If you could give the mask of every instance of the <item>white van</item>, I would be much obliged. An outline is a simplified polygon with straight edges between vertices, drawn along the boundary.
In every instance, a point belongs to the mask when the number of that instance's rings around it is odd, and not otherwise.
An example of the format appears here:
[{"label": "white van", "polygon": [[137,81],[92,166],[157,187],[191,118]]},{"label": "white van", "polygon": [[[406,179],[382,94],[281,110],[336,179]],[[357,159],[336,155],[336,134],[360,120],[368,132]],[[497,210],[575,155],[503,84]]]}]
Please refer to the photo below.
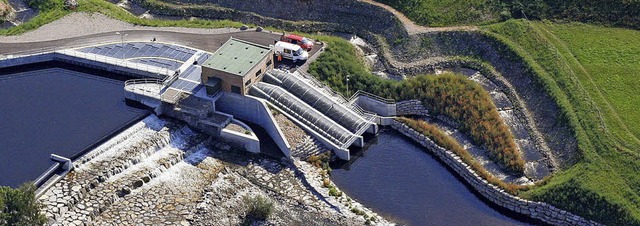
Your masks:
[{"label": "white van", "polygon": [[296,62],[299,60],[307,60],[309,56],[309,53],[303,49],[298,45],[285,42],[281,41],[279,41],[275,44],[274,49],[274,53],[276,54],[276,58],[280,54],[283,58],[293,60],[291,61]]}]

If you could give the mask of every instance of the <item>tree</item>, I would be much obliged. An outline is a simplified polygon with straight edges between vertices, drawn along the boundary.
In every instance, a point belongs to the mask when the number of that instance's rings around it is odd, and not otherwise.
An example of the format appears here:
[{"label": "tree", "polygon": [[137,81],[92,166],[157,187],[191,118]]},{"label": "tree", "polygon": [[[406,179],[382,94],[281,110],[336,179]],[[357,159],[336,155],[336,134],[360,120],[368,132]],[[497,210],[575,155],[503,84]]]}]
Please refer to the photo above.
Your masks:
[{"label": "tree", "polygon": [[37,200],[35,196],[36,187],[31,183],[26,183],[16,189],[8,187],[0,187],[0,225],[44,225],[47,220],[45,216],[40,213],[41,205]]}]

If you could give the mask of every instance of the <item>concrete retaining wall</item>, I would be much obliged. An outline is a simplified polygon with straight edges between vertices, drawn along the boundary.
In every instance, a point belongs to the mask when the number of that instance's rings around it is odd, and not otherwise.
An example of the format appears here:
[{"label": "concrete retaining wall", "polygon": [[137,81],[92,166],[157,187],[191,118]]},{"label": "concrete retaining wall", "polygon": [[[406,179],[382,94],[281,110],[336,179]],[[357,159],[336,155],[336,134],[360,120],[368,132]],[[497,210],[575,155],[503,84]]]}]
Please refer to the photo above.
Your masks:
[{"label": "concrete retaining wall", "polygon": [[259,125],[264,128],[284,154],[289,158],[291,158],[291,148],[290,146],[269,110],[265,102],[250,96],[242,96],[237,94],[225,92],[216,102],[216,109],[222,112],[233,115],[236,118],[248,121]]},{"label": "concrete retaining wall", "polygon": [[106,63],[69,55],[57,53],[53,53],[53,60],[63,62],[74,65],[81,66],[94,69],[102,70],[112,72],[118,74],[126,75],[138,78],[149,78],[164,79],[165,75],[150,72],[122,66]]},{"label": "concrete retaining wall", "polygon": [[220,133],[220,137],[222,137],[227,142],[242,146],[243,147],[248,151],[254,153],[259,153],[260,151],[260,144],[258,138],[253,135],[249,135],[227,129],[223,129]]},{"label": "concrete retaining wall", "polygon": [[382,102],[380,101],[367,96],[364,96],[360,95],[362,96],[357,96],[355,100],[354,99],[355,103],[363,109],[368,111],[373,112],[381,116],[387,117],[392,116],[396,116],[397,114],[397,108],[395,103],[391,104]]},{"label": "concrete retaining wall", "polygon": [[459,175],[472,187],[483,196],[492,202],[516,213],[525,215],[549,224],[558,225],[599,225],[598,223],[588,220],[545,203],[525,200],[507,193],[496,186],[489,183],[474,172],[472,168],[461,160],[456,154],[439,146],[427,137],[406,125],[394,120],[392,127],[404,135],[412,139],[433,153]]},{"label": "concrete retaining wall", "polygon": [[13,58],[9,58],[0,60],[0,68],[19,66],[29,64],[45,62],[54,60],[55,53],[44,53],[42,54],[31,55],[25,56],[21,56]]}]

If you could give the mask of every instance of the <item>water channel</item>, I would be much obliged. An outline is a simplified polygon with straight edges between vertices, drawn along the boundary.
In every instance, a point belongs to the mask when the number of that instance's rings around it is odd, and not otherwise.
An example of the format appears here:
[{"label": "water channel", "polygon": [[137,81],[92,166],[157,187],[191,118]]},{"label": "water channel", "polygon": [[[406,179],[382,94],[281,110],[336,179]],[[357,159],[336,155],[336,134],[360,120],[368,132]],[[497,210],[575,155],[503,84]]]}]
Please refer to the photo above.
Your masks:
[{"label": "water channel", "polygon": [[391,128],[384,130],[376,137],[367,142],[368,146],[353,156],[354,160],[349,163],[339,164],[334,164],[331,178],[339,187],[351,197],[385,217],[402,225],[522,225],[528,223],[517,220],[518,216],[508,216],[492,207],[481,199],[456,177],[441,163],[415,143]]},{"label": "water channel", "polygon": [[49,158],[52,153],[73,159],[92,146],[147,114],[147,111],[126,105],[123,90],[125,77],[115,76],[105,72],[90,70],[58,63],[49,62],[41,64],[23,66],[15,68],[1,68],[0,77],[0,186],[10,186],[15,187],[25,182],[34,180],[50,167],[54,162]]}]

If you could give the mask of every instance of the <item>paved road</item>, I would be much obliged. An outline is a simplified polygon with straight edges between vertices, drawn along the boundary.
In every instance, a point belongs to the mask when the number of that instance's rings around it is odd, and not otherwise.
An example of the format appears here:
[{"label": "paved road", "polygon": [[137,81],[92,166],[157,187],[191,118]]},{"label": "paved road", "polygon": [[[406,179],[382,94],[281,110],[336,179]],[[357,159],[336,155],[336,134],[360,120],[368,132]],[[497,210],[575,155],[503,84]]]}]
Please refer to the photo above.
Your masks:
[{"label": "paved road", "polygon": [[[199,34],[162,31],[136,30],[127,30],[122,32],[127,34],[125,41],[149,41],[154,37],[160,42],[174,43],[213,52],[231,37],[237,38],[248,41],[264,45],[274,44],[274,40],[279,40],[280,33],[273,33],[249,31],[235,32],[223,34]],[[0,43],[0,53],[5,55],[14,54],[39,52],[43,50],[55,48],[65,48],[85,46],[98,43],[113,42],[121,41],[121,37],[113,32],[108,32],[78,37],[48,41],[21,43]]]}]

